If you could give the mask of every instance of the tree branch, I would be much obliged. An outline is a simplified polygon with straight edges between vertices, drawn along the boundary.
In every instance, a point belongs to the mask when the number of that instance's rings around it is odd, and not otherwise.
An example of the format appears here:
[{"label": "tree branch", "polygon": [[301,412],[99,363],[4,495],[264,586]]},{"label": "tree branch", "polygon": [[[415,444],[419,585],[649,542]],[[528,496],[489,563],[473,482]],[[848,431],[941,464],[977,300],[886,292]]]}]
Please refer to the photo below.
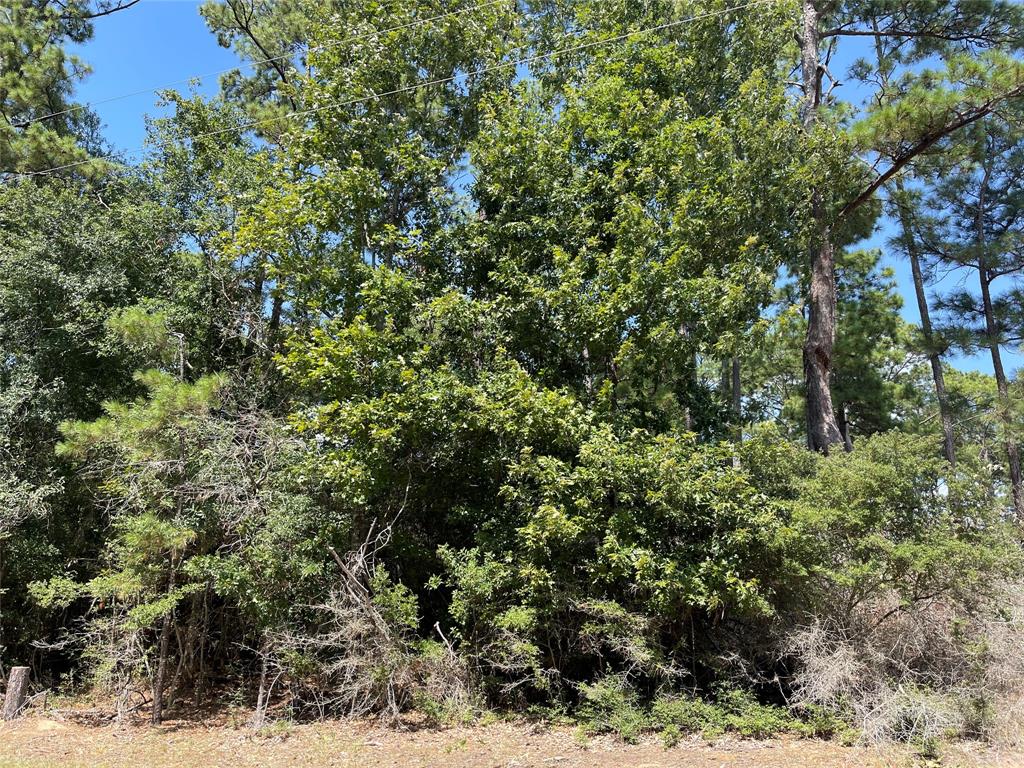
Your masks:
[{"label": "tree branch", "polygon": [[76,14],[67,16],[67,18],[74,18],[78,19],[91,20],[110,15],[119,11],[125,10],[141,2],[141,0],[126,0],[115,5],[104,8],[99,8],[94,12],[81,15]]},{"label": "tree branch", "polygon": [[845,218],[873,197],[876,191],[914,159],[951,134],[974,123],[990,114],[1004,101],[1024,95],[1024,85],[1018,85],[1006,93],[985,103],[962,115],[958,115],[956,119],[926,134],[915,144],[895,158],[889,168],[868,185],[860,194],[842,208],[838,215],[839,220]]},{"label": "tree branch", "polygon": [[[282,62],[283,56],[273,57],[261,42],[252,27],[253,16],[240,14],[237,2],[228,0],[227,4],[232,12],[239,29],[246,35],[264,58],[265,62],[269,63],[281,80],[284,85],[290,85],[290,80],[285,66]],[[298,105],[290,94],[287,98],[293,109],[297,109]]]},{"label": "tree branch", "polygon": [[822,38],[831,38],[847,36],[852,37],[895,38],[928,39],[939,40],[949,42],[968,42],[990,44],[994,42],[992,39],[976,34],[965,33],[961,34],[945,33],[935,31],[904,29],[848,29],[837,27],[820,33]]}]

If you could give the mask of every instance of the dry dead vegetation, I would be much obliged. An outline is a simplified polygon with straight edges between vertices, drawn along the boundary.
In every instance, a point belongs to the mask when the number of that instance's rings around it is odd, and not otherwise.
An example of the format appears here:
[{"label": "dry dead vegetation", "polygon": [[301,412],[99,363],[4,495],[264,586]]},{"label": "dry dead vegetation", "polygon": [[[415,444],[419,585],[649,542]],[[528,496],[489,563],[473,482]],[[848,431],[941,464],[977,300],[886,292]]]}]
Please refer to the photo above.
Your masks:
[{"label": "dry dead vegetation", "polygon": [[[1006,768],[1024,766],[1020,723],[1024,712],[1024,655],[1020,654],[1024,601],[1018,593],[1007,593],[1006,611],[998,622],[961,620],[953,623],[940,602],[925,601],[915,606],[866,605],[854,623],[819,623],[792,633],[790,651],[803,661],[796,688],[803,701],[846,711],[862,735],[854,744],[785,735],[766,740],[688,736],[669,748],[653,731],[630,745],[614,734],[585,736],[584,729],[499,721],[443,727],[431,725],[424,716],[404,713],[415,690],[426,684],[441,686],[435,693],[439,700],[469,687],[458,684],[465,672],[451,656],[424,670],[415,654],[401,654],[405,642],[393,623],[376,614],[359,593],[355,577],[326,602],[322,638],[277,637],[266,648],[264,674],[256,710],[219,707],[205,717],[184,705],[177,710],[193,719],[167,721],[159,728],[147,727],[143,711],[107,702],[98,708],[37,709],[26,719],[0,725],[0,768],[89,768],[156,765],[207,768],[226,766],[273,768],[291,765],[477,768],[585,767],[790,768]],[[283,659],[290,650],[317,657],[316,673],[307,679],[303,697],[320,705],[320,714],[341,709],[354,717],[298,725],[268,704],[284,674]],[[986,741],[943,742],[946,735],[971,731],[970,716],[985,720]],[[366,674],[366,666],[386,659],[399,673],[382,679]],[[345,557],[345,571],[364,570],[366,558]],[[945,691],[943,696],[925,694],[928,689]]]},{"label": "dry dead vegetation", "polygon": [[330,722],[313,725],[272,726],[257,733],[225,723],[187,723],[170,721],[158,729],[144,726],[89,726],[65,720],[31,718],[0,726],[0,767],[5,768],[114,768],[161,765],[206,768],[217,766],[276,768],[292,765],[412,768],[443,765],[447,768],[589,768],[658,767],[719,768],[898,768],[929,765],[1003,768],[1024,765],[1024,753],[960,746],[940,761],[925,761],[903,747],[868,748],[842,746],[834,742],[786,738],[767,741],[724,740],[710,744],[691,738],[668,750],[653,738],[631,746],[609,736],[584,740],[572,729],[497,723],[484,726],[425,729],[407,721],[404,728],[385,728],[371,721]]},{"label": "dry dead vegetation", "polygon": [[920,745],[936,744],[952,735],[978,739],[1007,748],[1019,748],[1024,742],[1024,595],[1017,584],[1000,590],[998,614],[986,610],[975,615],[953,612],[940,598],[907,605],[894,599],[866,604],[847,615],[847,621],[820,621],[789,634],[789,652],[800,661],[794,685],[799,700],[843,713],[865,743],[878,744],[895,741]]}]

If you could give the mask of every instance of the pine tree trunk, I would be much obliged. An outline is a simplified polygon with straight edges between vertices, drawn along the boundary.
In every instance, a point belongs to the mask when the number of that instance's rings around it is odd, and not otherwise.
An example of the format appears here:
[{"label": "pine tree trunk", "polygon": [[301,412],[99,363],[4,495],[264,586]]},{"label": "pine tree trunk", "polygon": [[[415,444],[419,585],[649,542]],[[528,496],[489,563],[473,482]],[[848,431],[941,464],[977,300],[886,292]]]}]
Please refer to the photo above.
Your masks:
[{"label": "pine tree trunk", "polygon": [[844,442],[836,419],[831,396],[831,379],[832,359],[835,339],[836,297],[834,252],[830,241],[830,234],[826,228],[822,241],[814,253],[812,265],[807,335],[803,349],[803,359],[806,389],[806,402],[809,443],[814,450],[827,454],[832,446]]},{"label": "pine tree trunk", "polygon": [[[815,240],[810,250],[811,272],[807,337],[803,349],[803,358],[806,392],[806,412],[809,447],[827,454],[832,446],[843,442],[834,411],[831,396],[831,375],[837,302],[835,276],[835,258],[830,229],[819,192],[815,191],[811,201]],[[803,0],[803,27],[801,60],[804,98],[802,117],[805,130],[810,132],[816,123],[821,94],[821,70],[819,64],[819,44],[820,40],[818,0]]]},{"label": "pine tree trunk", "polygon": [[896,188],[899,199],[896,208],[901,227],[901,236],[911,264],[914,287],[921,320],[921,328],[931,368],[936,396],[938,402],[943,433],[943,454],[953,467],[957,464],[952,415],[945,384],[941,356],[936,347],[924,283],[919,252],[909,213],[905,207],[903,184],[896,181]]},{"label": "pine tree trunk", "polygon": [[[978,257],[977,265],[986,329],[986,342],[991,354],[994,374],[997,385],[999,408],[999,417],[1005,427],[1010,427],[1008,408],[1009,393],[1007,380],[1001,357],[1000,345],[990,288],[991,280],[985,255],[986,237],[984,227],[984,214],[987,194],[988,173],[987,169],[979,193],[978,207],[975,224],[976,229],[975,234]],[[1024,521],[1024,493],[1022,489],[1021,467],[1018,445],[1012,436],[1006,433],[1004,445],[1007,456],[1014,512],[1019,523]]]},{"label": "pine tree trunk", "polygon": [[[999,417],[1005,427],[1010,427],[1008,410],[1009,400],[1008,383],[1002,361],[997,329],[995,321],[987,269],[983,257],[979,261],[980,284],[985,318],[987,340],[993,363],[993,370],[997,385],[999,408]],[[1014,438],[1007,433],[1004,444],[1008,462],[1008,470],[1011,484],[1013,504],[1018,521],[1024,522],[1024,492],[1022,488],[1021,465],[1018,445]]]}]

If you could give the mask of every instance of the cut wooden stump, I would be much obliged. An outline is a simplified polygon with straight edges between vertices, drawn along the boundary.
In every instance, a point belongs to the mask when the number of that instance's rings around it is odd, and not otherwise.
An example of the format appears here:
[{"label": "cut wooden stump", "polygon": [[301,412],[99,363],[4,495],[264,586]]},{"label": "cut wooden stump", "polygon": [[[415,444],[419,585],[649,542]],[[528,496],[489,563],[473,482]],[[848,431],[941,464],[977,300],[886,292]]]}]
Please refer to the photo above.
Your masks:
[{"label": "cut wooden stump", "polygon": [[3,716],[4,720],[12,720],[19,716],[24,705],[28,688],[29,676],[29,667],[12,667],[9,677],[4,702]]}]

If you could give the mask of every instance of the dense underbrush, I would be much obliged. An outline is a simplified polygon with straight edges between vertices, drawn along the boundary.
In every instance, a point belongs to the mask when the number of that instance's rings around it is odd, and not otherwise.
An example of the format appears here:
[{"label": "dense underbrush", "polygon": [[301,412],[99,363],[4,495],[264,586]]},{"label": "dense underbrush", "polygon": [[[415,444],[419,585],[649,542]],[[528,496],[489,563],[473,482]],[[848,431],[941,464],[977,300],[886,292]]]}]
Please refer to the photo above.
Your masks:
[{"label": "dense underbrush", "polygon": [[[934,745],[946,739],[1016,740],[1024,696],[1024,629],[1017,543],[996,502],[979,491],[987,469],[964,458],[955,471],[934,453],[930,440],[892,433],[861,441],[857,453],[816,458],[764,428],[741,443],[698,444],[689,436],[620,435],[592,424],[568,401],[510,397],[522,380],[491,381],[485,409],[526,409],[502,424],[564,422],[573,428],[524,436],[510,426],[503,439],[522,439],[492,500],[475,506],[473,525],[461,528],[453,511],[444,527],[431,518],[430,492],[409,481],[395,513],[383,520],[325,514],[288,471],[304,454],[286,433],[253,417],[228,423],[203,400],[209,395],[173,382],[154,402],[175,398],[190,414],[184,422],[205,458],[225,456],[242,479],[258,466],[265,484],[239,495],[235,478],[206,470],[190,479],[187,493],[202,515],[173,523],[120,511],[105,568],[88,581],[54,578],[31,588],[39,608],[79,612],[83,618],[37,652],[68,661],[74,685],[113,692],[120,715],[137,709],[139,690],[161,691],[168,711],[216,686],[241,691],[257,728],[274,718],[379,717],[393,721],[414,709],[436,722],[472,719],[490,712],[569,718],[587,732],[614,732],[628,741],[656,732],[669,744],[687,735],[762,737],[786,733]],[[149,470],[150,455],[119,455],[116,442],[129,427],[141,430],[135,440],[156,439],[145,415],[123,410],[118,434],[67,433],[114,458],[101,467],[113,494],[150,494],[160,474],[121,475],[131,467]],[[494,422],[480,426],[486,435],[501,431]],[[543,453],[527,444],[552,440]]]}]

